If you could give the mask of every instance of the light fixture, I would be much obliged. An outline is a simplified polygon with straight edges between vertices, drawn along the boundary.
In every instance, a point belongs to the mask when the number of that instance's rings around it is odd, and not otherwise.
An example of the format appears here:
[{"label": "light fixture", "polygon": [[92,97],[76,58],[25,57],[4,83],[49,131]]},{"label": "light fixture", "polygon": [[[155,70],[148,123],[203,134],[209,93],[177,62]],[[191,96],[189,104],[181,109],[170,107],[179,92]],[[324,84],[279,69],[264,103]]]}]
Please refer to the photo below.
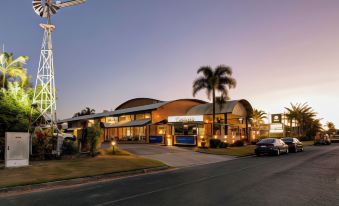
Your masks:
[{"label": "light fixture", "polygon": [[115,149],[116,141],[114,139],[112,142],[111,140],[112,150],[113,148],[112,153],[113,154],[115,154]]}]

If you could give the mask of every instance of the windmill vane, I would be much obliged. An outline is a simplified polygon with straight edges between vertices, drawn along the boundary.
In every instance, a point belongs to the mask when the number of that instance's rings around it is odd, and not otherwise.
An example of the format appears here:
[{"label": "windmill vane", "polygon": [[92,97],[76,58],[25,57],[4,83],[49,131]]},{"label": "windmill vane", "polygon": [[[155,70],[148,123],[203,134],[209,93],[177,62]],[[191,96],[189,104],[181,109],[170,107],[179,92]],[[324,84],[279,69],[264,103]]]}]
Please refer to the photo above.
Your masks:
[{"label": "windmill vane", "polygon": [[36,14],[44,18],[49,18],[53,15],[61,8],[72,6],[84,3],[87,1],[85,0],[72,0],[63,2],[61,1],[56,1],[54,4],[52,0],[33,0],[32,5],[33,3],[33,8]]}]

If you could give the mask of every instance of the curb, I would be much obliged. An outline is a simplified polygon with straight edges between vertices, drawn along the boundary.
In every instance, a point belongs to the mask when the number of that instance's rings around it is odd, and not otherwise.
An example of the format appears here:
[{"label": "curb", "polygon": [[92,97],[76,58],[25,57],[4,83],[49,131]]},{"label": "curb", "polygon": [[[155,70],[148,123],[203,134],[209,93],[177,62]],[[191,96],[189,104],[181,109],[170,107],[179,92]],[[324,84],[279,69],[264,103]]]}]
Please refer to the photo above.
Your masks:
[{"label": "curb", "polygon": [[119,172],[99,175],[70,179],[40,183],[27,185],[10,187],[0,188],[0,197],[3,196],[10,195],[16,193],[23,193],[27,192],[40,191],[46,189],[48,190],[53,189],[68,187],[79,186],[83,184],[88,184],[98,182],[102,182],[111,180],[121,178],[138,175],[145,174],[167,170],[172,167],[166,166],[162,166],[160,167],[148,168],[135,170],[131,171]]}]

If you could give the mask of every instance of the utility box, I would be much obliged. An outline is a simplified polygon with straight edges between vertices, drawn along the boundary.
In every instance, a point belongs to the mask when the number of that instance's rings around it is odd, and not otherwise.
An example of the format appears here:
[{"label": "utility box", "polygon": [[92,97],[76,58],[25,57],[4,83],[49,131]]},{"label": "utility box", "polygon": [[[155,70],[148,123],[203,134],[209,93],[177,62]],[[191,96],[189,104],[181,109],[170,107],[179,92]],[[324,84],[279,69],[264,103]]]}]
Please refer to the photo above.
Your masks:
[{"label": "utility box", "polygon": [[5,137],[5,167],[15,167],[28,166],[29,164],[29,155],[30,141],[30,137],[29,133],[10,132],[6,132]]}]

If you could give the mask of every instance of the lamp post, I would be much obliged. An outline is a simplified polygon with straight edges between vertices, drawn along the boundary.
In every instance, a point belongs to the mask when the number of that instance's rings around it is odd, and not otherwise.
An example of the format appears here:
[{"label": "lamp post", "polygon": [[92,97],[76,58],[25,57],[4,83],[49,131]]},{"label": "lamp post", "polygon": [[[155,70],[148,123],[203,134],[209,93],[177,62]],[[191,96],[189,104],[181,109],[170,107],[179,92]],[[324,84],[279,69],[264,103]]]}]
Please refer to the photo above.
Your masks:
[{"label": "lamp post", "polygon": [[116,142],[114,139],[112,142],[111,140],[112,150],[113,148],[112,153],[114,156],[115,152],[115,148]]}]

